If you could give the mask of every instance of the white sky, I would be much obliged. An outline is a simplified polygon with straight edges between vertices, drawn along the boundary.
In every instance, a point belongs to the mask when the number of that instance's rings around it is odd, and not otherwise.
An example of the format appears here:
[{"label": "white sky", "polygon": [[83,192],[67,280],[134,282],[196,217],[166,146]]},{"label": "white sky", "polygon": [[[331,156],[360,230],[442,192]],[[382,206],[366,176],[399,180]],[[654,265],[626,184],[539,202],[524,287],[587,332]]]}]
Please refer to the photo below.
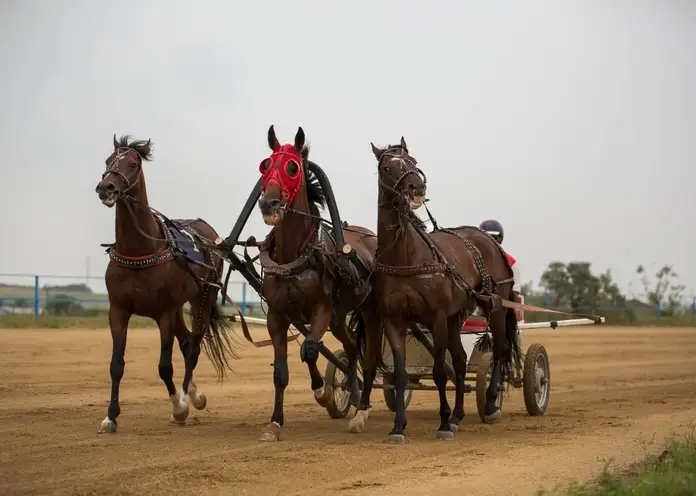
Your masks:
[{"label": "white sky", "polygon": [[[98,243],[113,241],[113,210],[103,207],[94,192],[114,133],[153,139],[156,159],[145,167],[151,204],[170,217],[203,217],[226,236],[257,178],[259,161],[268,155],[265,131],[274,123],[281,142],[290,142],[300,124],[312,145],[311,157],[330,175],[344,220],[376,229],[376,163],[369,145],[395,143],[403,136],[428,177],[430,207],[441,225],[477,224],[489,216],[502,221],[506,232],[504,246],[520,261],[523,281],[536,281],[549,261],[589,260],[597,271],[609,268],[626,291],[639,263],[652,268],[672,262],[691,295],[696,284],[696,263],[694,259],[696,111],[696,1],[487,2],[394,0],[335,2],[317,0],[221,1],[61,1],[5,0],[0,3],[0,205],[2,229],[0,271],[83,276],[87,256],[91,275],[102,275],[108,261]],[[268,232],[255,211],[246,233],[260,235]]]}]

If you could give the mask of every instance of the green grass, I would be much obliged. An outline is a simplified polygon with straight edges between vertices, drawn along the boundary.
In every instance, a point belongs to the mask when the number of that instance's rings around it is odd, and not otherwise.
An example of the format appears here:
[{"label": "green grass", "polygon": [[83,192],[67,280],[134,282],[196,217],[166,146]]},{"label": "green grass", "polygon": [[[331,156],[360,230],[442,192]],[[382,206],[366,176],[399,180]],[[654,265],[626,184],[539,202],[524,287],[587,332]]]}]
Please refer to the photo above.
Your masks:
[{"label": "green grass", "polygon": [[[569,496],[679,496],[696,495],[696,438],[693,433],[680,440],[673,440],[668,443],[664,451],[658,456],[651,456],[628,472],[621,474],[612,474],[606,467],[595,483],[586,486],[577,481],[572,481],[562,494]],[[552,494],[539,490],[538,495]]]},{"label": "green grass", "polygon": [[[109,329],[108,317],[105,315],[78,317],[68,316],[44,316],[36,318],[30,315],[5,315],[0,317],[0,329],[5,328],[18,329],[25,328],[53,328],[57,329],[66,328],[102,328]],[[152,327],[156,325],[153,320],[148,318],[137,316],[132,316],[129,327],[133,328],[148,327]]]}]

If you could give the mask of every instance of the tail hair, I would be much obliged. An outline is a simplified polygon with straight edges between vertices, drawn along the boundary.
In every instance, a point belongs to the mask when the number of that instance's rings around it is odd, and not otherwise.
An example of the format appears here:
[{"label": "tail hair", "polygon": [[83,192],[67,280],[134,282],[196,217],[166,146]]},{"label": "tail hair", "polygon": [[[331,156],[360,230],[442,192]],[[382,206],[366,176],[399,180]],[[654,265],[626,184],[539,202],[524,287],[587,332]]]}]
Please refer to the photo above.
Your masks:
[{"label": "tail hair", "polygon": [[230,321],[227,316],[222,313],[218,304],[215,304],[211,310],[210,320],[208,328],[205,332],[201,345],[206,355],[210,360],[215,370],[217,378],[222,382],[226,376],[226,370],[233,371],[229,359],[237,359],[239,358],[233,346],[231,337],[233,328]]}]

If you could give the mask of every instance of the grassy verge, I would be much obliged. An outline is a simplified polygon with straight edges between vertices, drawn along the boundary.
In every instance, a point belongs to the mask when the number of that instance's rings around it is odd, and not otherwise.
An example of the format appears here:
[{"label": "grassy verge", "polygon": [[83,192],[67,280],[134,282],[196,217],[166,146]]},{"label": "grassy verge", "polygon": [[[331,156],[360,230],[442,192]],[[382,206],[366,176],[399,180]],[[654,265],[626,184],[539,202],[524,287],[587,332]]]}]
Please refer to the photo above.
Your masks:
[{"label": "grassy verge", "polygon": [[[570,484],[562,494],[570,496],[622,496],[626,495],[645,496],[667,496],[696,495],[696,438],[693,433],[682,440],[673,440],[669,442],[663,452],[658,456],[651,456],[631,470],[622,474],[615,474],[606,469],[602,473],[596,483],[586,486],[577,481]],[[540,495],[551,494],[542,490],[536,494]]]},{"label": "grassy verge", "polygon": [[[109,328],[108,317],[105,315],[80,317],[66,316],[48,316],[35,318],[30,315],[6,315],[0,317],[0,328],[10,328],[14,329],[29,328],[53,328],[57,329],[66,328]],[[146,317],[132,316],[129,327],[133,328],[146,327],[152,327],[156,325],[153,320]]]}]

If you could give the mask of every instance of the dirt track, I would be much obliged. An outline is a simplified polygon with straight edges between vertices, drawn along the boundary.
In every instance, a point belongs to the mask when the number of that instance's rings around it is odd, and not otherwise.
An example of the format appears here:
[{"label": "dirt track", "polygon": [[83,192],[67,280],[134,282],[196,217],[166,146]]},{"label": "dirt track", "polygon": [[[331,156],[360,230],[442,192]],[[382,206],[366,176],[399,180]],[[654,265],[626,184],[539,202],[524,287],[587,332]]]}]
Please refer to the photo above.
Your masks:
[{"label": "dirt track", "polygon": [[[208,396],[208,409],[196,413],[200,422],[181,427],[169,424],[170,404],[158,375],[159,335],[155,329],[129,331],[125,374],[121,391],[121,414],[118,433],[97,435],[98,426],[105,415],[109,391],[108,366],[111,350],[109,330],[0,330],[0,470],[3,494],[290,494],[316,495],[337,491],[348,496],[397,492],[401,494],[532,494],[540,485],[549,488],[574,476],[584,479],[596,475],[610,456],[619,466],[645,456],[645,450],[656,450],[663,436],[692,430],[696,421],[696,329],[618,328],[593,326],[552,331],[538,330],[523,332],[524,348],[534,341],[545,343],[551,359],[552,394],[546,417],[530,418],[524,409],[521,391],[513,391],[506,399],[502,421],[492,426],[479,423],[473,394],[466,397],[467,417],[454,442],[436,441],[437,394],[417,391],[409,408],[408,445],[394,446],[385,443],[392,419],[378,389],[373,396],[373,408],[364,434],[348,434],[347,419],[333,420],[312,399],[306,367],[300,363],[297,344],[291,344],[291,381],[286,394],[286,426],[281,443],[263,444],[256,441],[263,425],[269,420],[272,407],[272,349],[239,345],[242,360],[235,362],[236,374],[222,387],[215,383],[210,363],[203,357],[196,373],[199,390]],[[175,356],[175,374],[179,385],[183,370],[181,356]],[[334,350],[338,347],[330,336],[325,341]],[[257,339],[264,336],[263,330],[254,332]]]}]

